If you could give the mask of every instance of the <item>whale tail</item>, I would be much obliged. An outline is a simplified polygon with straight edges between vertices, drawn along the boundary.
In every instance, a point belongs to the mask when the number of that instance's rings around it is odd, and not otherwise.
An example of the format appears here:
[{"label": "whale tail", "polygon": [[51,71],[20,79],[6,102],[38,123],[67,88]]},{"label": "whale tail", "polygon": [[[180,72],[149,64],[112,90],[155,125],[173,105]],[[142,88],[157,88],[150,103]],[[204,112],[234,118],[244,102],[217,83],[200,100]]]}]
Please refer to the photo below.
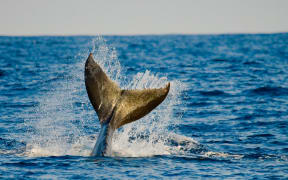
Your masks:
[{"label": "whale tail", "polygon": [[163,88],[154,89],[134,90],[123,90],[119,88],[119,86],[108,77],[97,63],[94,60],[91,52],[85,64],[85,83],[88,96],[98,116],[101,125],[109,123],[109,126],[114,130],[124,125],[137,120],[148,114],[150,112],[162,102],[163,102],[167,95],[169,91],[170,87],[170,82]]}]

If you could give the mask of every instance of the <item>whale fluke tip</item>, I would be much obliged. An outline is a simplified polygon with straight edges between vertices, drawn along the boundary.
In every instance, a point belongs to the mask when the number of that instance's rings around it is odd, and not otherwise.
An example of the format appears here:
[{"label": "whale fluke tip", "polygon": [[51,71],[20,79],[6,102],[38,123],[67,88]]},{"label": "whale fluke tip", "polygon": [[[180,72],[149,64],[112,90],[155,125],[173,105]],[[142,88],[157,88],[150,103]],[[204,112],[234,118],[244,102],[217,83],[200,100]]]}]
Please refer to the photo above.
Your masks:
[{"label": "whale fluke tip", "polygon": [[167,86],[166,84],[166,90],[167,88],[169,92],[170,88],[170,82],[168,82]]}]

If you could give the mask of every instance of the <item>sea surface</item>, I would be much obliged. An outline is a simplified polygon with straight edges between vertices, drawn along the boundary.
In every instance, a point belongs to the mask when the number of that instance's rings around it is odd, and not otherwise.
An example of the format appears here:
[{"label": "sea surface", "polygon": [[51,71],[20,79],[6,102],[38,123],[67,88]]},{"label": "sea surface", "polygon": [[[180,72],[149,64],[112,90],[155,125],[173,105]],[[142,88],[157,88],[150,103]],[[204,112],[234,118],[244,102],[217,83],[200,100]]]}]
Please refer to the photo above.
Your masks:
[{"label": "sea surface", "polygon": [[[62,36],[14,37],[4,36],[0,37],[0,179],[9,179],[210,179],[288,179],[288,33],[275,34],[204,35],[98,36]],[[96,141],[100,128],[98,118],[87,96],[84,80],[84,64],[90,52],[108,75],[112,79],[123,89],[135,89],[164,87],[170,81],[171,88],[167,99],[147,116],[137,121],[120,128],[113,136],[112,151],[107,157],[94,158],[89,156]]]}]

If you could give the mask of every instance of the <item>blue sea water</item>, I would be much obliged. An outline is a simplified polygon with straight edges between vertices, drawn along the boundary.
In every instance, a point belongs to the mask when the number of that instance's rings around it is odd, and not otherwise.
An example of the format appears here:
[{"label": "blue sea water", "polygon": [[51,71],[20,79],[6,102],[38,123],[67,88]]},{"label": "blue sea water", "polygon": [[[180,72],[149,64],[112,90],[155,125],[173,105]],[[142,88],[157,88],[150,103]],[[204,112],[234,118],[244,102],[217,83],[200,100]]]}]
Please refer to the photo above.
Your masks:
[{"label": "blue sea water", "polygon": [[[213,178],[218,179],[288,179],[288,33],[280,34],[198,35],[123,36],[114,36],[94,37],[90,36],[40,37],[0,37],[0,178],[47,179],[167,179]],[[101,65],[106,73],[124,89],[164,87],[167,82],[171,82],[171,90],[166,100],[151,113],[140,120],[120,128],[113,137],[112,152],[108,157],[96,158],[89,157],[100,129],[98,118],[89,101],[84,84],[84,64],[90,52],[93,52],[95,60]]]}]

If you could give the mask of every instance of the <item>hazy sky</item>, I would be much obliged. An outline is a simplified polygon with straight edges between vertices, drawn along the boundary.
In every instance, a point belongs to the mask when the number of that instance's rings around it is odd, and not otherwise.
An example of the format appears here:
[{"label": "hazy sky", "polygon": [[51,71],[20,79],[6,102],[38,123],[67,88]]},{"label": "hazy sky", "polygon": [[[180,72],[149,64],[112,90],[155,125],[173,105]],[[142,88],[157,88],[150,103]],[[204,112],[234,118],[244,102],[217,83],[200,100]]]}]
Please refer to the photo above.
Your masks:
[{"label": "hazy sky", "polygon": [[72,35],[123,34],[160,34],[175,33],[196,34],[219,33],[245,33],[288,32],[288,0],[104,0],[100,1],[96,0],[0,0],[0,34],[5,35]]}]

